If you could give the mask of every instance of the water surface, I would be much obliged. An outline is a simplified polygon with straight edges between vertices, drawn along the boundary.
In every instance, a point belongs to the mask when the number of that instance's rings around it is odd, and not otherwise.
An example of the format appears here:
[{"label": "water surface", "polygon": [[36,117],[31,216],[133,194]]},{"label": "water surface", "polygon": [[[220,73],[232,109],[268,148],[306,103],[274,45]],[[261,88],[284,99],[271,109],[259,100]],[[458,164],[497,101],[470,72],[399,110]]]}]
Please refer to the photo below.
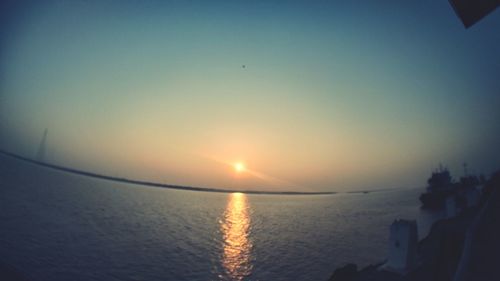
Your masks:
[{"label": "water surface", "polygon": [[419,210],[418,189],[385,191],[381,192],[326,195],[249,195],[238,193],[229,194],[172,190],[129,185],[71,175],[11,159],[2,158],[0,162],[0,262],[14,266],[32,281],[86,280],[327,280],[335,268],[349,262],[355,262],[362,266],[385,259],[389,225],[397,218],[418,219],[420,236],[428,231],[429,225],[436,216]]}]

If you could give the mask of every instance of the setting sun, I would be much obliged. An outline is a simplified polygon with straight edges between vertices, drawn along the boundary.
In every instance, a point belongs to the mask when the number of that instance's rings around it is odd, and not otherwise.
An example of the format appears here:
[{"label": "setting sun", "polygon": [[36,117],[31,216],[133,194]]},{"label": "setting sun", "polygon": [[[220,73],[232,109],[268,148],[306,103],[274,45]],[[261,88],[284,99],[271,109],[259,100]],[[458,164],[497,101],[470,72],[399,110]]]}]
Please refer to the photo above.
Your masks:
[{"label": "setting sun", "polygon": [[245,171],[245,165],[243,163],[239,162],[237,163],[235,163],[234,166],[235,171],[239,173]]}]

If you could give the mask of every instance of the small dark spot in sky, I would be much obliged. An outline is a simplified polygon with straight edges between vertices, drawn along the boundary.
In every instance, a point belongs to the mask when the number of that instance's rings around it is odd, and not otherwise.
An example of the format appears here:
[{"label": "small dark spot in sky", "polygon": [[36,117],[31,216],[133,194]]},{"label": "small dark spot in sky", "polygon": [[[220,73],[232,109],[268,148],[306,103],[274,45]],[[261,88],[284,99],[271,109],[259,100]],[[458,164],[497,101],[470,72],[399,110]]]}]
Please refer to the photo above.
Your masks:
[{"label": "small dark spot in sky", "polygon": [[242,65],[242,68],[246,68],[246,65]]}]

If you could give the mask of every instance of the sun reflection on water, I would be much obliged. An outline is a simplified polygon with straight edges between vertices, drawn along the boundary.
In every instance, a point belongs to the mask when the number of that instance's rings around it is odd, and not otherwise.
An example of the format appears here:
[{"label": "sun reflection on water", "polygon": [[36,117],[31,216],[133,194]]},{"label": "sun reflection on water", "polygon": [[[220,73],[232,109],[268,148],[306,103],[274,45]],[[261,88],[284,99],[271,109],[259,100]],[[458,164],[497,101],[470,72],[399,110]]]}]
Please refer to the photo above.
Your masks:
[{"label": "sun reflection on water", "polygon": [[252,270],[251,255],[252,244],[249,238],[250,230],[250,219],[246,194],[241,193],[232,193],[229,197],[224,216],[220,226],[223,237],[223,246],[222,263],[225,273],[225,277],[229,278],[229,280],[241,280],[250,275]]}]

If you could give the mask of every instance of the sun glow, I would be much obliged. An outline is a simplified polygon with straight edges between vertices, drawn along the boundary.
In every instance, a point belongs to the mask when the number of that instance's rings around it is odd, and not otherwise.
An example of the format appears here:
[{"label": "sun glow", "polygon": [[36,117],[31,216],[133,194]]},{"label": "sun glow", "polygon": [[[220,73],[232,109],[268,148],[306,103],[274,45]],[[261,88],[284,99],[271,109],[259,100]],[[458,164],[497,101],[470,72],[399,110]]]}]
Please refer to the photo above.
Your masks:
[{"label": "sun glow", "polygon": [[240,173],[246,170],[246,168],[244,164],[240,162],[234,164],[234,170],[239,173]]}]

